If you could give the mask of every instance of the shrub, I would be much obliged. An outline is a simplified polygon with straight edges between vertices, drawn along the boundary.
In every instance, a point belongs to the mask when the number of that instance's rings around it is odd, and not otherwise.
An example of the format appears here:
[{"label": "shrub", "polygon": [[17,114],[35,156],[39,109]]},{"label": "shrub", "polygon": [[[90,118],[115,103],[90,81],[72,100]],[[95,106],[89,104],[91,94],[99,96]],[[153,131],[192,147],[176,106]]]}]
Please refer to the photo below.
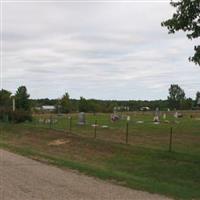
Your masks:
[{"label": "shrub", "polygon": [[32,117],[31,112],[22,110],[16,110],[14,113],[11,109],[7,109],[3,108],[4,109],[0,109],[0,120],[5,121],[12,121],[16,123],[19,123],[27,121],[32,121]]}]

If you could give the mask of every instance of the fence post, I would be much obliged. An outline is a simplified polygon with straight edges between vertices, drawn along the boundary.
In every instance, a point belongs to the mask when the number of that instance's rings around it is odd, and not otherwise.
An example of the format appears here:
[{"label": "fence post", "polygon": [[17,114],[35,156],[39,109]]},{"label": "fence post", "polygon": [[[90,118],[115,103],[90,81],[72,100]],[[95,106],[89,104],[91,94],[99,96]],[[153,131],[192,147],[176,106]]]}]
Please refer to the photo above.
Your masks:
[{"label": "fence post", "polygon": [[70,116],[68,117],[69,121],[69,133],[71,133],[72,125],[72,117]]},{"label": "fence post", "polygon": [[170,132],[169,145],[169,152],[173,151],[172,150],[172,139],[173,129],[174,128],[170,127]]},{"label": "fence post", "polygon": [[52,127],[52,115],[50,115],[50,123],[49,124],[51,130]]},{"label": "fence post", "polygon": [[97,124],[97,120],[95,120],[94,129],[94,137],[96,140],[96,136]]},{"label": "fence post", "polygon": [[126,144],[128,144],[128,140],[129,126],[129,122],[127,120],[126,125]]}]

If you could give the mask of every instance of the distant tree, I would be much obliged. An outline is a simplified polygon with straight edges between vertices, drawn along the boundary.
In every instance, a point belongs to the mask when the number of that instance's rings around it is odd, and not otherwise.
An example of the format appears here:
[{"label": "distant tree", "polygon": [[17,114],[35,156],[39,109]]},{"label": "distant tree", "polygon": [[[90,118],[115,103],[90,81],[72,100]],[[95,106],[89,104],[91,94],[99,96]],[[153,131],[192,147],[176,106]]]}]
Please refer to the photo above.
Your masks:
[{"label": "distant tree", "polygon": [[86,99],[82,97],[80,97],[79,104],[79,112],[88,112],[88,103]]},{"label": "distant tree", "polygon": [[[182,0],[176,1],[172,0],[170,4],[177,9],[175,14],[174,12],[172,18],[165,21],[161,23],[162,26],[166,26],[168,28],[169,32],[170,33],[174,33],[177,31],[181,30],[185,32],[187,32],[187,37],[190,39],[194,39],[200,37],[200,0]],[[189,58],[189,60],[194,62],[196,64],[200,65],[200,45],[198,45],[194,47],[195,52],[194,56]]]},{"label": "distant tree", "polygon": [[69,113],[71,110],[71,104],[69,94],[66,92],[63,96],[60,101],[61,111],[63,113]]},{"label": "distant tree", "polygon": [[5,107],[3,108],[11,106],[11,97],[10,99],[11,95],[11,92],[10,92],[6,90],[2,89],[1,91],[0,89],[0,107]]},{"label": "distant tree", "polygon": [[188,99],[184,99],[181,103],[181,107],[180,105],[181,109],[185,110],[189,110],[192,109],[193,105],[193,100],[190,98],[186,98]]},{"label": "distant tree", "polygon": [[176,84],[172,84],[169,89],[169,91],[168,102],[171,109],[180,109],[181,107],[182,102],[185,100],[185,93],[183,89],[179,86]]},{"label": "distant tree", "polygon": [[27,111],[31,110],[30,109],[30,103],[29,99],[30,95],[27,92],[27,88],[24,86],[20,86],[17,90],[15,96],[16,103],[16,107],[17,109],[21,109]]}]

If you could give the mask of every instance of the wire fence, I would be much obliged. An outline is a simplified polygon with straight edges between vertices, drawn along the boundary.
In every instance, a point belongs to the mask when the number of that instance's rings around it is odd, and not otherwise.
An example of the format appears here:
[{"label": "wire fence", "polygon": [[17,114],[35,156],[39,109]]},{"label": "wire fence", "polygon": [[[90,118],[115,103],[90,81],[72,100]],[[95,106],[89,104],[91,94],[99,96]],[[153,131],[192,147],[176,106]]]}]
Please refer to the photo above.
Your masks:
[{"label": "wire fence", "polygon": [[166,150],[170,152],[174,151],[189,152],[200,152],[200,121],[193,119],[188,118],[179,120],[171,118],[168,120],[163,120],[159,123],[152,122],[149,117],[144,120],[133,120],[127,121],[125,117],[115,122],[112,122],[109,115],[86,115],[86,124],[80,125],[78,117],[79,116],[74,114],[69,116],[65,115],[41,115],[35,116],[33,122],[27,124],[36,127],[52,129],[53,130],[63,131],[67,134],[73,134],[78,136],[91,138],[114,142],[117,143],[123,143],[129,145],[134,145],[153,148]]}]

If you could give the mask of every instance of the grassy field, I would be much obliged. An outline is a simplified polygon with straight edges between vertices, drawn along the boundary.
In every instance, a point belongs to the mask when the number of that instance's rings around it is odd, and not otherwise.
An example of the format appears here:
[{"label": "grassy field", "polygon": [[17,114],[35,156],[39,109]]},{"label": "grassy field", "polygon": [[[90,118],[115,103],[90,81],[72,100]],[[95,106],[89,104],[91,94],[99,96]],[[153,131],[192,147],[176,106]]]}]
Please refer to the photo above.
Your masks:
[{"label": "grassy field", "polygon": [[[49,124],[37,123],[41,116],[35,116],[35,120],[31,123],[17,124],[9,124],[1,123],[0,147],[32,158],[38,160],[65,168],[76,169],[89,175],[96,176],[103,179],[108,179],[122,185],[155,193],[163,194],[178,199],[200,199],[200,122],[197,114],[195,118],[191,118],[189,113],[175,123],[173,116],[168,116],[169,123],[163,123],[156,125],[152,123],[152,113],[132,113],[129,128],[129,144],[125,145],[126,119],[115,123],[110,122],[110,115],[104,114],[98,114],[95,116],[89,113],[86,117],[87,121],[87,126],[77,126],[77,115],[72,115],[72,131],[69,133],[67,116],[52,116],[58,120],[50,130]],[[173,128],[173,151],[168,153],[169,133],[171,125]],[[96,119],[99,125],[97,129],[97,139],[94,139],[94,128],[90,126]],[[101,125],[109,125],[108,129],[101,128]],[[137,121],[144,121],[144,124],[137,123]],[[50,117],[46,115],[42,117]]]},{"label": "grassy field", "polygon": [[[155,148],[165,150],[169,148],[170,131],[171,127],[173,132],[172,139],[172,146],[173,150],[180,152],[190,153],[200,153],[199,138],[200,140],[200,113],[192,113],[193,117],[191,119],[191,113],[185,112],[183,118],[175,119],[172,113],[167,114],[167,119],[165,120],[161,118],[161,124],[155,124],[152,122],[153,120],[154,113],[150,112],[137,112],[133,113],[124,113],[123,119],[115,122],[110,121],[110,114],[86,114],[86,125],[82,126],[78,125],[78,114],[72,114],[71,131],[70,130],[70,122],[67,115],[62,115],[35,115],[33,123],[27,123],[24,125],[30,126],[47,128],[51,128],[57,130],[61,130],[66,132],[70,132],[74,134],[86,137],[95,138],[95,134],[98,139],[120,143],[126,143],[126,126],[127,122],[126,117],[128,114],[131,118],[128,129],[128,144],[135,145],[145,147]],[[51,119],[58,122],[51,124],[39,123],[39,120],[44,119]],[[96,132],[93,126],[97,120],[97,125]],[[109,128],[102,128],[106,125]],[[164,122],[168,121],[169,123]]]}]

